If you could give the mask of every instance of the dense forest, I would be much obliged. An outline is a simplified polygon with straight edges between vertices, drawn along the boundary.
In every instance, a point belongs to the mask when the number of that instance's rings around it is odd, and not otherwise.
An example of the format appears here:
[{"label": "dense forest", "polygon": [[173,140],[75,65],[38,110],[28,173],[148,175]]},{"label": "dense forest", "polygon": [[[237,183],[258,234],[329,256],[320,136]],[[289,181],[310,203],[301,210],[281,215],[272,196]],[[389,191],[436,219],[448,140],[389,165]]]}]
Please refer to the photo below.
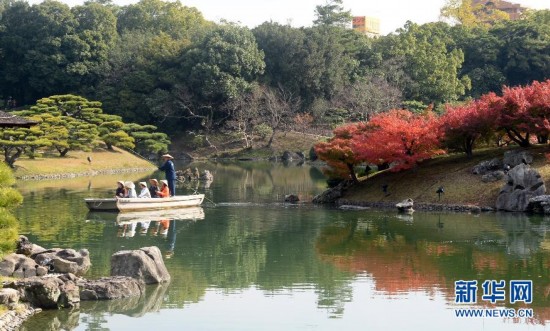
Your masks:
[{"label": "dense forest", "polygon": [[444,112],[445,104],[470,100],[492,91],[499,93],[504,85],[526,85],[535,80],[542,81],[550,77],[550,11],[529,11],[519,20],[498,19],[487,25],[457,18],[453,24],[438,22],[419,25],[409,22],[392,34],[372,39],[349,29],[350,13],[344,9],[340,0],[333,0],[314,8],[316,18],[311,27],[297,28],[268,21],[252,29],[228,22],[215,23],[206,20],[198,9],[186,6],[178,1],[144,0],[132,5],[118,6],[107,0],[88,1],[84,5],[72,7],[50,0],[31,5],[25,1],[0,0],[0,97],[6,108],[19,108],[51,95],[72,94],[100,101],[106,114],[119,115],[124,121],[153,125],[170,134],[192,131],[210,132],[228,130],[241,133],[246,145],[248,136],[254,133],[268,136],[291,126],[331,128],[346,121],[363,121],[378,113],[397,108],[419,112],[431,105],[437,112]]}]

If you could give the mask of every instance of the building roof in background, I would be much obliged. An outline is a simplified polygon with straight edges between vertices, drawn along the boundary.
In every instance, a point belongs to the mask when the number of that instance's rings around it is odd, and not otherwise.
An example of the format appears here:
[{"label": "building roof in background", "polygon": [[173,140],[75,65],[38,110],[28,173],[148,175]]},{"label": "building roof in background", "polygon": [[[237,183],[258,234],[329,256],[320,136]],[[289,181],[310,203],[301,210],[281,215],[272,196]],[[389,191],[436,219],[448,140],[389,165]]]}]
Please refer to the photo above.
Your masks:
[{"label": "building roof in background", "polygon": [[29,120],[19,116],[15,115],[2,111],[0,111],[0,127],[29,127],[36,124],[36,122]]}]

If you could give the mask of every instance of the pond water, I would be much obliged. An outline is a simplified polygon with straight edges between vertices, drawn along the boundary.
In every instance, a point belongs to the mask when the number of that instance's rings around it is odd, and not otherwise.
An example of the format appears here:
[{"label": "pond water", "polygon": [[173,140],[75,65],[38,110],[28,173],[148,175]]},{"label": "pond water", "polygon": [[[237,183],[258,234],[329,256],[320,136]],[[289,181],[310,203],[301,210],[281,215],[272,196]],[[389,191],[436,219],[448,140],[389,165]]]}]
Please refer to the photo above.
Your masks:
[{"label": "pond water", "polygon": [[[191,165],[212,171],[215,179],[210,185],[192,183],[178,187],[178,193],[204,192],[208,199],[202,207],[170,220],[150,219],[129,219],[117,214],[88,212],[82,199],[86,197],[110,197],[119,178],[136,181],[162,174],[137,174],[20,183],[19,188],[25,196],[24,205],[17,211],[21,232],[37,244],[47,247],[86,248],[90,250],[93,266],[86,276],[92,278],[109,275],[111,255],[117,251],[155,245],[163,252],[172,281],[163,286],[148,286],[146,297],[100,302],[82,302],[80,309],[41,312],[25,323],[21,330],[299,330],[461,330],[467,329],[500,330],[544,329],[550,317],[550,219],[508,214],[444,214],[415,212],[413,216],[401,216],[392,211],[341,210],[316,206],[308,203],[286,204],[282,202],[284,194],[297,193],[305,202],[325,188],[324,178],[318,168],[307,166],[285,166],[281,164],[244,163],[204,163]],[[519,302],[510,304],[510,280],[532,280],[532,303]],[[477,303],[456,303],[455,281],[478,281]],[[493,304],[482,298],[484,280],[505,280],[505,288],[494,288],[506,292],[506,299]],[[481,310],[484,315],[500,311],[532,313],[533,317],[457,317],[457,313],[469,308]]]}]

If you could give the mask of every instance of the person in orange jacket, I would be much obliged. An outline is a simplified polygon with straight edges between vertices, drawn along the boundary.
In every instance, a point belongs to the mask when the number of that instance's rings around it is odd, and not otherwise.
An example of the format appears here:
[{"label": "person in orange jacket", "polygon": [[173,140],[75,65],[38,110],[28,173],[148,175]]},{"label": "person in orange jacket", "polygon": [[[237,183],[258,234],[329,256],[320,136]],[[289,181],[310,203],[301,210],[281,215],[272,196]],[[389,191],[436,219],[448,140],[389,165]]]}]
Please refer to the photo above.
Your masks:
[{"label": "person in orange jacket", "polygon": [[170,192],[168,186],[168,181],[166,180],[161,180],[162,185],[161,189],[157,192],[157,196],[161,198],[166,198],[170,197]]}]

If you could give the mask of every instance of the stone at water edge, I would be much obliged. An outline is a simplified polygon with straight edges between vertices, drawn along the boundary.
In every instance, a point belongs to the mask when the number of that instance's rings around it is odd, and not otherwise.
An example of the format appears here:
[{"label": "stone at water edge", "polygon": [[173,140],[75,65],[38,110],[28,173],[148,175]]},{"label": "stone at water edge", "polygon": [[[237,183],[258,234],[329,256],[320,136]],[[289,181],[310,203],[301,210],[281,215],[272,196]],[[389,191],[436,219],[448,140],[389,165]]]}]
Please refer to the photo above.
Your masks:
[{"label": "stone at water edge", "polygon": [[404,200],[401,202],[396,204],[395,206],[398,210],[399,212],[406,213],[410,213],[414,212],[413,206],[414,208],[414,203],[413,199],[409,198],[405,200]]},{"label": "stone at water edge", "polygon": [[303,152],[296,152],[284,151],[281,157],[281,160],[286,161],[300,160],[304,160],[305,158],[305,154],[304,156]]},{"label": "stone at water edge", "polygon": [[527,207],[527,211],[541,214],[550,215],[550,195],[541,195],[529,199],[528,205]]},{"label": "stone at water edge", "polygon": [[300,201],[299,196],[295,194],[288,194],[290,195],[285,195],[284,200],[286,202],[288,202],[295,203]]},{"label": "stone at water edge", "polygon": [[74,281],[76,278],[72,275],[64,278],[65,274],[58,277],[33,277],[15,281],[4,284],[4,288],[11,288],[17,290],[20,294],[22,301],[31,303],[34,307],[46,309],[69,308],[78,306],[80,301],[79,290]]},{"label": "stone at water edge", "polygon": [[342,181],[337,185],[324,191],[313,198],[312,202],[318,204],[328,204],[333,203],[343,195],[343,192],[352,186],[352,181]]},{"label": "stone at water edge", "polygon": [[170,281],[171,277],[167,270],[163,260],[159,247],[151,246],[153,247],[145,247],[138,250],[128,250],[116,252],[111,258],[111,276],[128,276],[142,281],[146,284],[155,284]]},{"label": "stone at water edge", "polygon": [[80,298],[82,301],[93,300],[105,300],[116,299],[139,296],[143,295],[145,292],[145,284],[140,280],[131,277],[119,276],[114,276],[112,277],[105,277],[95,280],[90,280],[82,279],[76,282],[80,289]]}]

